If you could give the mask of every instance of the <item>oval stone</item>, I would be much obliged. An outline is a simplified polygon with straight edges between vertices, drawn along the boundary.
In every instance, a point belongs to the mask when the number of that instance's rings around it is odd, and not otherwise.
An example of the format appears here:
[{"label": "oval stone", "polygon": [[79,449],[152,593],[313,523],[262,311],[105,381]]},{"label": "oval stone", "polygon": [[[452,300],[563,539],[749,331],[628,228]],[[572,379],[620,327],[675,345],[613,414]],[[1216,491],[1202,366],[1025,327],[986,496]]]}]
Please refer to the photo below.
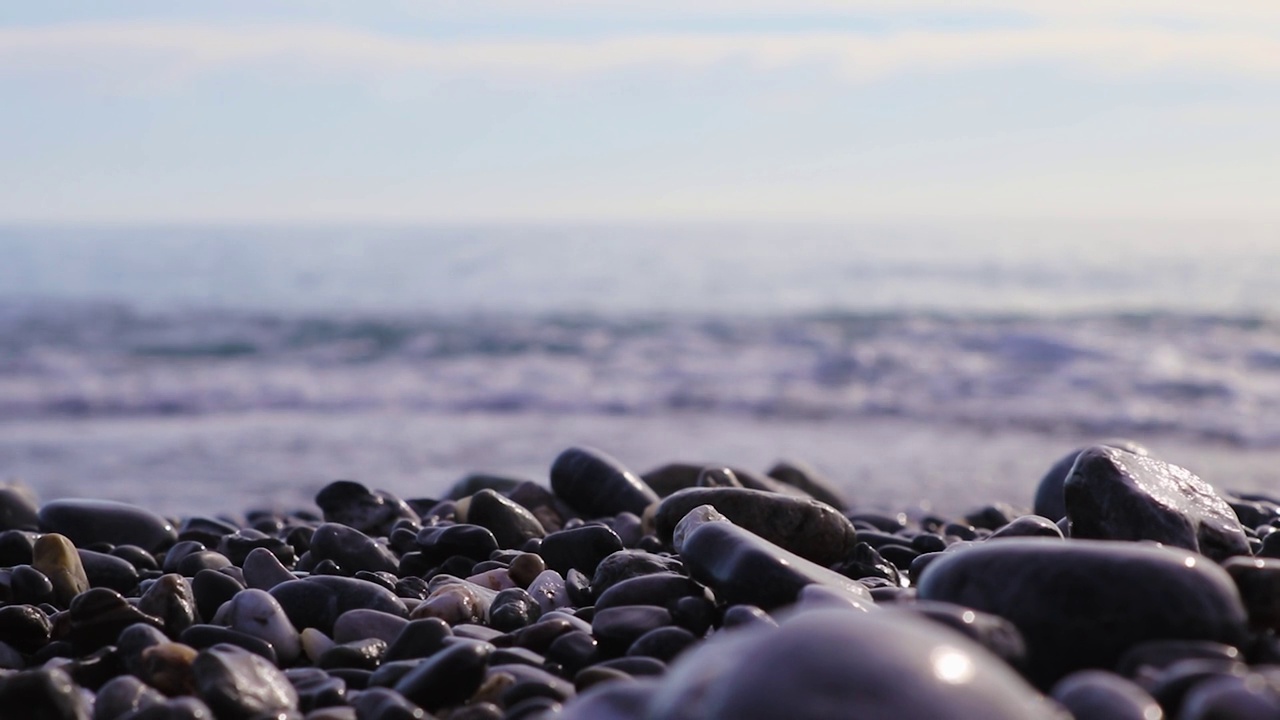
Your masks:
[{"label": "oval stone", "polygon": [[608,454],[592,448],[574,448],[565,449],[553,462],[550,473],[551,486],[555,494],[576,511],[588,517],[612,516],[622,512],[631,512],[639,516],[643,514],[646,507],[659,500],[657,494],[638,476]]},{"label": "oval stone", "polygon": [[671,542],[676,525],[691,511],[700,506],[710,505],[734,523],[793,553],[824,566],[830,566],[846,558],[857,544],[857,533],[852,523],[834,507],[817,500],[741,488],[715,487],[711,488],[691,488],[679,491],[661,501],[655,516],[657,535],[666,542]]},{"label": "oval stone", "polygon": [[677,720],[782,717],[799,720],[839,717],[848,720],[970,718],[989,720],[1030,720],[1062,717],[1052,706],[1009,667],[964,637],[897,610],[867,613],[849,610],[818,610],[791,616],[778,627],[743,630],[717,635],[681,656],[657,689],[643,717]]},{"label": "oval stone", "polygon": [[1246,636],[1246,614],[1236,588],[1225,571],[1203,557],[1183,550],[1136,543],[1072,540],[1014,539],[972,545],[940,556],[922,577],[917,593],[921,599],[949,601],[1003,617],[1017,625],[1028,645],[1028,677],[1046,689],[1066,674],[1079,669],[1113,667],[1124,651],[1144,641],[1159,639],[1187,639],[1239,644]]},{"label": "oval stone", "polygon": [[39,524],[41,532],[58,533],[70,538],[76,546],[83,547],[99,543],[115,545],[135,544],[153,553],[177,541],[177,532],[172,524],[155,513],[126,503],[104,500],[82,499],[64,499],[46,503],[39,511]]}]

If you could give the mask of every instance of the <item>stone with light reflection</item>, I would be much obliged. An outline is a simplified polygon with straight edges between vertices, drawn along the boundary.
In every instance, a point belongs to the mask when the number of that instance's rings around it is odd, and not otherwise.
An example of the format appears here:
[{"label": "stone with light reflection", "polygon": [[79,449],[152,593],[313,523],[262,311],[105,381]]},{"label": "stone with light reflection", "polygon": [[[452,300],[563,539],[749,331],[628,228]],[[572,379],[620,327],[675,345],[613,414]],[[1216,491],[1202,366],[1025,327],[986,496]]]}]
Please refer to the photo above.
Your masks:
[{"label": "stone with light reflection", "polygon": [[[967,638],[914,615],[893,609],[868,614],[851,608],[815,610],[792,615],[776,628],[763,627],[717,635],[683,656],[670,669],[641,717],[679,720],[778,717],[800,720],[839,717],[851,720],[894,718],[902,720],[948,717],[1031,720],[1064,717],[1004,663]],[[572,718],[572,703],[565,709]]]},{"label": "stone with light reflection", "polygon": [[1066,513],[1073,538],[1120,540],[1150,540],[1199,552],[1217,560],[1251,554],[1247,537],[1234,511],[1212,486],[1184,468],[1112,447],[1096,446],[1080,452],[1064,485]]},{"label": "stone with light reflection", "polygon": [[956,603],[1004,617],[1018,627],[1028,645],[1028,677],[1045,689],[1072,670],[1112,667],[1126,650],[1144,641],[1167,639],[1206,640],[1238,646],[1246,637],[1246,614],[1238,591],[1225,571],[1204,557],[1184,550],[1137,543],[1079,540],[1012,539],[975,545],[944,555],[929,566],[918,587],[919,598]]}]

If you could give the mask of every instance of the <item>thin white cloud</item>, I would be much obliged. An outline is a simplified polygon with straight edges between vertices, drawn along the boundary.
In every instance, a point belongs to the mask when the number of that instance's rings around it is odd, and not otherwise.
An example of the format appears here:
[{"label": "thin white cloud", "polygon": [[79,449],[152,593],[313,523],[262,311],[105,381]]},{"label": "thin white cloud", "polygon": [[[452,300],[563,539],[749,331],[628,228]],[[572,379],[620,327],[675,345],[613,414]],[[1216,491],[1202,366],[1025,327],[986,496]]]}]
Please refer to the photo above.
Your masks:
[{"label": "thin white cloud", "polygon": [[477,75],[519,79],[571,79],[646,67],[686,73],[727,66],[753,72],[800,67],[821,69],[847,81],[866,82],[911,72],[945,73],[980,68],[1046,63],[1081,69],[1103,76],[1161,72],[1199,72],[1280,78],[1280,34],[1237,30],[1193,31],[1158,27],[1066,26],[1057,25],[948,31],[912,30],[883,34],[847,32],[686,34],[678,33],[547,39],[429,39],[389,35],[330,25],[260,25],[243,27],[164,23],[128,22],[0,28],[0,74],[24,76],[54,73],[135,86],[189,80],[206,74],[240,70],[295,80],[299,75],[321,81],[334,78],[378,83],[390,75],[409,73],[440,76]]}]

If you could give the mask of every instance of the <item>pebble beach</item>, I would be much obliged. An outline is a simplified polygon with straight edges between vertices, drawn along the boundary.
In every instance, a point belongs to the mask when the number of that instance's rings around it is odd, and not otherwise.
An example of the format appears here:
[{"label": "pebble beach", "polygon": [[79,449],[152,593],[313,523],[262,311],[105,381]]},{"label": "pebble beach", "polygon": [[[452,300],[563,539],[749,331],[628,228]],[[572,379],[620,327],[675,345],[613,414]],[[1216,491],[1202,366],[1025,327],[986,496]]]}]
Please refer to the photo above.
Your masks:
[{"label": "pebble beach", "polygon": [[571,447],[557,456],[543,481],[477,473],[465,477],[438,497],[404,497],[352,481],[332,481],[298,510],[166,516],[134,503],[66,498],[41,503],[28,486],[8,485],[0,499],[0,717],[130,720],[169,718],[360,720],[412,718],[1019,718],[1268,718],[1280,714],[1280,611],[1280,501],[1263,494],[1225,492],[1129,440],[1072,449],[1044,470],[1029,508],[998,502],[955,514],[865,511],[837,485],[805,463],[781,462],[765,470],[674,462],[638,474],[599,448]]}]

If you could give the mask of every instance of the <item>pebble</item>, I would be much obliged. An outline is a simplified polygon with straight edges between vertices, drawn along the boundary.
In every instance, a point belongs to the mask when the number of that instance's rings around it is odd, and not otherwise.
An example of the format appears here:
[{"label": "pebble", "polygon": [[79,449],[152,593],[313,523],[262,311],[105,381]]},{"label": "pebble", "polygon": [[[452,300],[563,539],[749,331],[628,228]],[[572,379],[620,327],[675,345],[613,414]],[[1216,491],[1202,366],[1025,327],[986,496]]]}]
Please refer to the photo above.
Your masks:
[{"label": "pebble", "polygon": [[298,705],[298,694],[286,677],[276,666],[260,656],[233,645],[219,644],[199,652],[192,665],[196,688],[200,698],[221,718],[248,718],[290,711]]},{"label": "pebble", "polygon": [[1114,673],[1102,670],[1081,670],[1067,676],[1053,686],[1051,696],[1066,708],[1076,718],[1097,718],[1101,720],[1161,720],[1164,716],[1163,710],[1153,697],[1137,684]]},{"label": "pebble", "polygon": [[624,549],[620,538],[609,528],[602,525],[585,525],[577,528],[558,531],[548,535],[543,539],[538,551],[549,568],[558,572],[563,576],[568,574],[569,570],[575,569],[588,576],[594,573],[600,562],[610,555]]},{"label": "pebble", "polygon": [[848,596],[855,602],[869,606],[873,604],[867,589],[859,583],[789,552],[729,522],[711,522],[698,528],[685,539],[682,560],[693,578],[713,589],[718,598],[730,603],[746,603],[770,610],[793,603],[804,586],[811,584],[825,585]]},{"label": "pebble", "polygon": [[1185,469],[1153,458],[1106,446],[1095,446],[1080,453],[1064,485],[1066,510],[1073,538],[1124,540],[1150,540],[1199,552],[1216,560],[1251,554],[1248,540],[1233,510],[1213,487]]},{"label": "pebble", "polygon": [[396,682],[394,689],[408,700],[431,712],[463,702],[477,690],[484,678],[489,656],[494,650],[492,644],[476,641],[465,641],[450,645],[418,664]]},{"label": "pebble", "polygon": [[33,546],[33,558],[31,567],[42,574],[48,581],[52,588],[54,602],[62,607],[67,607],[77,595],[89,589],[90,584],[79,555],[72,541],[66,536],[56,533],[50,533],[40,537]]},{"label": "pebble", "polygon": [[641,516],[650,504],[658,502],[658,495],[638,476],[606,453],[592,448],[575,447],[565,450],[553,462],[550,473],[550,483],[554,494],[579,513],[592,518],[610,516],[627,511]]},{"label": "pebble", "polygon": [[1202,556],[1179,549],[1113,541],[1013,539],[981,544],[947,553],[930,565],[917,587],[920,599],[946,601],[1001,616],[1018,627],[1028,646],[1028,677],[1045,688],[1072,671],[1093,667],[1112,667],[1125,651],[1144,641],[1162,639],[1210,640],[1238,646],[1247,637],[1246,614],[1237,590],[1226,572]]},{"label": "pebble", "polygon": [[781,460],[765,472],[767,476],[803,491],[817,500],[839,509],[849,508],[851,504],[838,485],[806,463],[794,460]]},{"label": "pebble", "polygon": [[1023,720],[1057,717],[1061,715],[1009,667],[964,637],[897,611],[867,613],[850,610],[818,610],[793,616],[774,628],[743,630],[712,638],[684,655],[652,692],[643,717],[718,719],[751,717],[828,718],[835,714],[853,720],[880,718],[935,718],[942,717]]},{"label": "pebble", "polygon": [[37,499],[33,490],[24,484],[16,481],[9,481],[0,484],[0,531],[17,530],[36,530],[39,524]]},{"label": "pebble", "polygon": [[40,532],[63,534],[80,548],[100,543],[114,545],[133,544],[152,552],[160,551],[177,541],[177,532],[170,522],[152,512],[129,504],[105,500],[81,499],[67,499],[48,502],[40,508],[38,515]]},{"label": "pebble", "polygon": [[398,569],[399,561],[389,548],[358,530],[339,523],[328,522],[319,526],[312,535],[309,552],[314,561],[331,560],[342,568],[356,568],[378,572],[394,572]]},{"label": "pebble", "polygon": [[[1063,486],[1078,457],[1087,447],[1079,447],[1061,457],[1046,473],[1037,485],[1033,503],[1033,513],[1055,520],[1063,518],[1066,514]],[[1122,439],[1101,441],[1100,445],[1121,449],[1136,455],[1145,456],[1149,454],[1148,449],[1133,441]]]},{"label": "pebble", "polygon": [[223,625],[231,629],[265,641],[273,647],[280,662],[286,665],[292,665],[302,653],[300,636],[279,602],[266,591],[248,587],[222,606],[212,620],[214,624]]},{"label": "pebble", "polygon": [[268,592],[279,604],[295,628],[314,628],[331,635],[334,624],[342,613],[353,609],[362,608],[384,612],[403,617],[409,615],[405,605],[393,592],[373,583],[357,579],[333,576],[312,576],[279,584]]},{"label": "pebble", "polygon": [[728,487],[682,489],[662,500],[655,514],[655,526],[659,539],[671,543],[675,528],[689,512],[700,506],[709,505],[735,524],[795,554],[824,566],[829,566],[847,557],[857,543],[857,533],[852,523],[834,507],[813,499],[786,496],[762,491]]},{"label": "pebble", "polygon": [[540,522],[528,509],[490,489],[483,489],[471,496],[466,516],[466,521],[486,528],[492,532],[499,547],[504,548],[519,548],[530,539],[545,537],[546,531]]},{"label": "pebble", "polygon": [[340,523],[362,533],[385,537],[394,523],[400,519],[419,520],[418,516],[404,501],[385,491],[373,491],[358,482],[348,481],[335,481],[324,487],[316,496],[316,504],[321,508],[325,522]]}]

